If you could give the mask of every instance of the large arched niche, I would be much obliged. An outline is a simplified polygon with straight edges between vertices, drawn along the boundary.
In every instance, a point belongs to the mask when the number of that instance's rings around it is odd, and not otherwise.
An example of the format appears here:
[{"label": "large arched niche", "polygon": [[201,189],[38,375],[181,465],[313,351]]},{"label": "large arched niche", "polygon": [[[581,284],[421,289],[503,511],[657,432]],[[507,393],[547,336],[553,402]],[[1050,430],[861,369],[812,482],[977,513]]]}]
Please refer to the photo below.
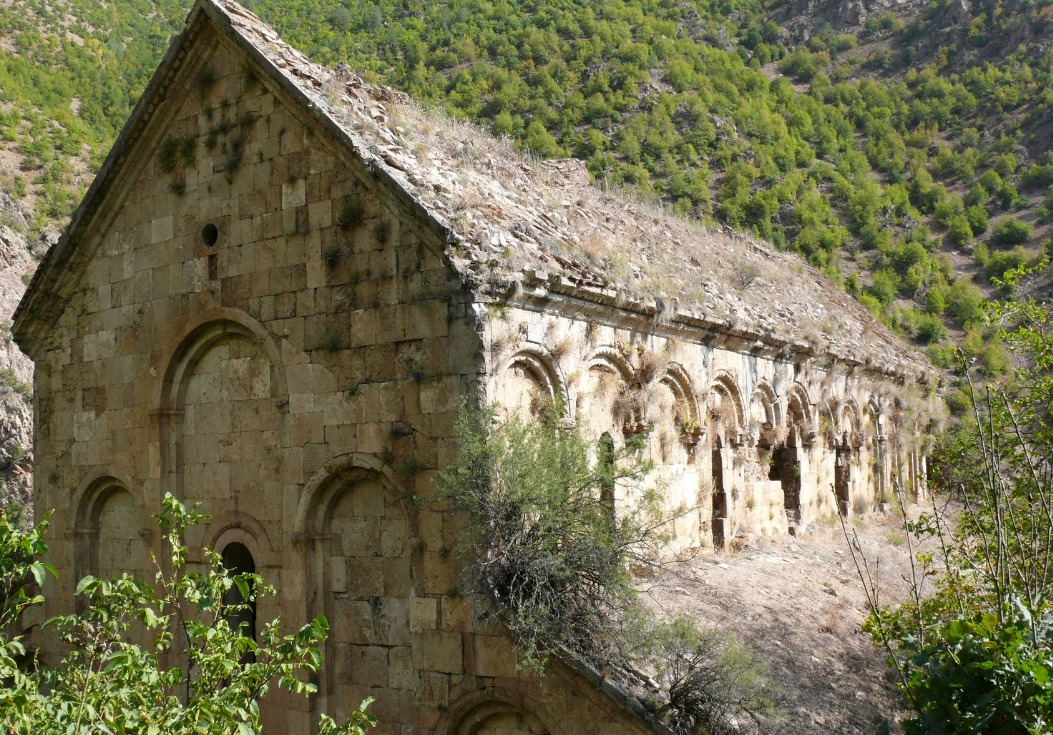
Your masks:
[{"label": "large arched niche", "polygon": [[865,406],[863,418],[863,432],[870,443],[876,443],[884,440],[885,436],[884,415],[881,397],[875,394],[870,397]]},{"label": "large arched niche", "polygon": [[854,398],[846,398],[839,403],[837,411],[837,431],[842,443],[846,443],[853,448],[858,448],[862,441],[863,424],[862,415],[858,405]]},{"label": "large arched niche", "polygon": [[652,448],[656,453],[656,458],[665,464],[680,464],[693,462],[695,448],[704,432],[694,391],[688,374],[678,363],[672,363],[650,389],[653,394],[652,418],[656,429],[651,435]]},{"label": "large arched niche", "polygon": [[589,440],[596,441],[605,433],[613,437],[621,437],[623,428],[615,417],[615,403],[633,382],[633,368],[614,347],[605,346],[596,349],[587,358],[577,394],[576,418]]},{"label": "large arched niche", "polygon": [[[326,644],[325,665],[319,676],[319,709],[339,719],[348,717],[361,699],[362,688],[381,686],[397,689],[411,685],[396,673],[410,656],[409,604],[414,592],[412,572],[412,540],[415,534],[407,510],[408,494],[390,470],[368,455],[354,454],[333,459],[307,483],[298,508],[294,538],[305,547],[306,571],[306,617],[324,614],[332,625]],[[376,671],[392,672],[388,680],[375,681]],[[373,660],[374,667],[355,666],[354,661]],[[413,693],[407,690],[404,695],[412,699]]]},{"label": "large arched niche", "polygon": [[74,520],[75,551],[74,566],[76,581],[89,574],[104,579],[116,577],[124,573],[143,579],[151,576],[152,563],[149,556],[150,522],[139,494],[130,490],[130,484],[112,476],[102,475],[91,480],[72,498],[71,509]]},{"label": "large arched niche", "polygon": [[822,397],[819,402],[817,408],[817,420],[816,429],[821,439],[829,448],[833,448],[841,443],[842,438],[838,431],[838,406],[835,399],[828,397]]},{"label": "large arched niche", "polygon": [[280,356],[269,334],[260,325],[238,313],[224,310],[221,317],[189,328],[174,350],[164,375],[159,401],[161,409],[162,472],[164,488],[187,502],[202,502],[204,510],[214,515],[241,511],[272,527],[271,534],[278,535],[281,518],[282,443],[287,415],[287,392]]},{"label": "large arched niche", "polygon": [[566,382],[563,378],[555,361],[544,348],[539,345],[521,349],[508,360],[493,380],[491,398],[509,416],[516,416],[525,420],[535,417],[553,403],[558,403],[566,415],[571,409]]},{"label": "large arched niche", "polygon": [[777,396],[774,390],[768,381],[762,380],[757,383],[750,398],[747,430],[751,441],[759,446],[766,447],[770,446],[777,441],[776,430],[780,423],[780,414]]},{"label": "large arched niche", "polygon": [[807,391],[800,383],[794,383],[790,388],[787,394],[787,404],[785,412],[786,425],[790,432],[790,440],[794,443],[806,445],[811,443],[814,438],[814,427],[812,407]]},{"label": "large arched niche", "polygon": [[743,436],[746,420],[741,394],[733,375],[722,370],[715,378],[710,388],[707,407],[710,424],[710,431],[714,441],[722,447],[735,446],[741,443]]},{"label": "large arched niche", "polygon": [[436,731],[442,735],[555,735],[560,732],[553,725],[552,718],[539,707],[518,692],[508,692],[495,688],[489,688],[484,691],[473,692],[454,702],[440,723]]},{"label": "large arched niche", "polygon": [[157,401],[161,410],[178,410],[183,398],[188,375],[214,342],[234,335],[238,335],[257,342],[268,358],[272,367],[273,391],[277,397],[287,398],[287,390],[280,352],[274,342],[271,334],[258,322],[242,312],[231,309],[215,309],[200,315],[188,325],[169,347],[166,354],[170,356],[164,372]]}]

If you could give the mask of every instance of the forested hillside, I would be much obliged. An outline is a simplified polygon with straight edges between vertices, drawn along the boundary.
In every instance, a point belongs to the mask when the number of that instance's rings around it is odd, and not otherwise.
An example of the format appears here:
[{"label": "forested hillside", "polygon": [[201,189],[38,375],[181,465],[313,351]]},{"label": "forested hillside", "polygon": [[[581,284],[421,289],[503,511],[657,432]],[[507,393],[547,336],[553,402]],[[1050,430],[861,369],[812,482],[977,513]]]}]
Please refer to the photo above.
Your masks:
[{"label": "forested hillside", "polygon": [[[970,4],[965,0],[907,3],[890,12],[865,5],[781,0],[635,0],[630,2],[455,0],[442,4],[416,0],[335,3],[331,0],[252,0],[245,2],[295,45],[328,66],[343,61],[367,77],[407,91],[419,101],[477,121],[536,155],[581,157],[600,186],[632,187],[687,215],[750,230],[780,248],[796,250],[901,332],[927,346],[937,365],[952,365],[951,343],[961,343],[989,372],[1006,369],[1005,356],[983,333],[979,322],[981,302],[994,291],[990,279],[1053,248],[1053,1]],[[174,1],[0,0],[0,183],[32,208],[32,227],[39,229],[68,215],[188,8]]]}]

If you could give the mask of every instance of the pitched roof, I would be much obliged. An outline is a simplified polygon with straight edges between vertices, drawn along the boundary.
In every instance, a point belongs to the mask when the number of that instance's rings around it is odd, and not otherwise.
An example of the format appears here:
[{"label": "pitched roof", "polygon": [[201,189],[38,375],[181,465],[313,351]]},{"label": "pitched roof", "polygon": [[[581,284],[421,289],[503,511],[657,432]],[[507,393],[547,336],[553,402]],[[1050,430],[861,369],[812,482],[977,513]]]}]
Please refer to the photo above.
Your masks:
[{"label": "pitched roof", "polygon": [[59,244],[46,257],[16,315],[16,333],[21,332],[28,303],[55,289],[62,266],[70,260],[81,226],[106,189],[123,150],[156,105],[150,98],[163,93],[161,80],[178,59],[190,27],[206,15],[262,66],[269,75],[445,235],[449,262],[478,293],[499,298],[513,289],[564,293],[728,335],[764,349],[828,356],[849,364],[864,363],[876,372],[929,378],[933,373],[922,355],[879,323],[859,304],[794,255],[782,253],[727,228],[711,228],[683,218],[627,192],[607,191],[592,185],[580,162],[541,161],[518,155],[510,142],[416,105],[403,93],[365,82],[343,64],[332,71],[310,61],[252,13],[231,0],[198,0],[188,20],[188,30],[178,37]]}]

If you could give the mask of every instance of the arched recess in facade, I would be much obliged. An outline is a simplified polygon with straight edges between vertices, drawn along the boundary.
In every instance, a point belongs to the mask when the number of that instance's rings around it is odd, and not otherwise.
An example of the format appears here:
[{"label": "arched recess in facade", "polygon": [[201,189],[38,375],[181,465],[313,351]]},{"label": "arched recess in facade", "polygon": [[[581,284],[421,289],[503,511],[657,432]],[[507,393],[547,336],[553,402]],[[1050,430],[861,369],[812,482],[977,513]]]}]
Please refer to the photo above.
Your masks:
[{"label": "arched recess in facade", "polygon": [[862,442],[862,418],[859,413],[859,404],[852,398],[846,398],[838,402],[835,415],[836,450],[834,469],[834,494],[837,499],[837,511],[844,516],[848,516],[856,506],[866,503],[865,486],[860,486],[863,481],[859,471],[859,447]]},{"label": "arched recess in facade", "polygon": [[149,557],[149,542],[151,531],[149,514],[145,510],[142,495],[129,489],[134,486],[111,475],[98,475],[87,482],[71,499],[70,517],[74,519],[73,533],[75,538],[73,566],[74,574],[73,585],[89,574],[102,579],[112,578],[127,573],[139,579],[152,578],[152,564]]},{"label": "arched recess in facade", "polygon": [[712,383],[706,400],[711,452],[711,497],[710,528],[712,542],[715,548],[723,548],[730,539],[733,530],[732,525],[734,493],[741,479],[736,475],[740,471],[734,462],[733,451],[743,443],[746,416],[738,387],[731,373],[720,371]]},{"label": "arched recess in facade", "polygon": [[815,438],[815,427],[810,400],[806,388],[796,381],[787,391],[784,432],[785,440],[773,449],[769,475],[769,480],[778,481],[782,487],[783,504],[788,524],[792,527],[802,521],[802,476],[807,470],[803,465],[806,458],[805,449],[811,446]]},{"label": "arched recess in facade", "polygon": [[557,403],[567,418],[571,418],[572,407],[566,381],[562,375],[556,361],[542,345],[532,343],[514,354],[496,375],[491,384],[490,400],[498,404],[510,415],[526,419],[538,415],[548,406]]},{"label": "arched recess in facade", "polygon": [[556,735],[561,732],[555,726],[555,720],[534,703],[529,701],[520,692],[505,692],[493,687],[481,692],[474,692],[461,698],[453,703],[436,730],[439,735]]},{"label": "arched recess in facade", "polygon": [[850,447],[858,449],[862,442],[862,415],[858,404],[854,398],[849,397],[840,402],[837,409],[836,428],[841,443],[845,443]]},{"label": "arched recess in facade", "polygon": [[869,454],[870,467],[875,493],[875,499],[878,503],[887,502],[889,498],[889,488],[886,457],[886,438],[881,396],[874,394],[868,399],[864,412],[863,432],[864,436],[863,445],[864,450]]},{"label": "arched recess in facade", "polygon": [[737,446],[743,441],[746,422],[746,416],[740,391],[734,377],[726,371],[720,371],[715,377],[708,394],[707,408],[710,425],[710,434],[715,442],[719,442],[720,446]]},{"label": "arched recess in facade", "polygon": [[606,345],[593,350],[586,359],[584,373],[577,397],[575,415],[587,439],[595,443],[605,432],[613,438],[622,436],[624,427],[615,415],[615,404],[634,381],[634,370],[616,348]]},{"label": "arched recess in facade", "polygon": [[809,446],[815,438],[815,426],[812,413],[811,403],[806,388],[796,381],[787,392],[787,405],[785,413],[786,425],[790,432],[788,441],[798,446]]},{"label": "arched recess in facade", "polygon": [[759,447],[770,447],[779,441],[777,430],[781,423],[781,413],[777,396],[773,388],[767,380],[762,379],[755,387],[750,399],[747,430],[749,441]]},{"label": "arched recess in facade", "polygon": [[288,394],[280,354],[269,331],[239,311],[222,309],[206,313],[187,329],[172,350],[159,394],[162,489],[186,501],[201,501],[205,510],[213,515],[241,511],[272,527],[269,534],[278,536],[281,517],[282,438],[287,434]]},{"label": "arched recess in facade", "polygon": [[407,506],[409,494],[388,467],[371,455],[357,453],[332,459],[307,482],[298,506],[293,538],[304,545],[306,614],[309,619],[323,613],[332,625],[326,644],[325,665],[319,676],[318,710],[340,719],[347,718],[360,701],[362,691],[377,686],[403,691],[406,701],[412,700],[417,677],[413,676],[409,606],[414,595],[411,540],[416,535]]},{"label": "arched recess in facade", "polygon": [[685,369],[677,363],[670,363],[665,372],[656,380],[651,388],[654,406],[650,418],[657,430],[651,432],[652,449],[664,465],[694,463],[696,447],[706,432],[699,414],[698,405],[690,378]]}]

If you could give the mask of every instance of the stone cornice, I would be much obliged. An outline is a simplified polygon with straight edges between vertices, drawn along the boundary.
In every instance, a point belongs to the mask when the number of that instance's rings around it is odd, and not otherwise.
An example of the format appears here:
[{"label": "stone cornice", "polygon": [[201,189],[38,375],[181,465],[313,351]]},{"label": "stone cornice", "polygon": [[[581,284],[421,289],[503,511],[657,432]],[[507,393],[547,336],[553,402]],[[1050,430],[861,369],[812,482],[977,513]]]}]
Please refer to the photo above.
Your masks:
[{"label": "stone cornice", "polygon": [[573,318],[585,318],[617,326],[630,326],[665,337],[674,337],[698,344],[785,362],[812,361],[828,368],[839,366],[851,374],[898,382],[939,383],[939,373],[934,370],[906,371],[893,364],[860,359],[818,347],[800,340],[790,340],[735,325],[726,320],[688,311],[679,311],[657,300],[640,299],[612,289],[582,285],[562,276],[526,270],[517,281],[506,283],[492,290],[490,300],[537,311],[551,312]]}]

